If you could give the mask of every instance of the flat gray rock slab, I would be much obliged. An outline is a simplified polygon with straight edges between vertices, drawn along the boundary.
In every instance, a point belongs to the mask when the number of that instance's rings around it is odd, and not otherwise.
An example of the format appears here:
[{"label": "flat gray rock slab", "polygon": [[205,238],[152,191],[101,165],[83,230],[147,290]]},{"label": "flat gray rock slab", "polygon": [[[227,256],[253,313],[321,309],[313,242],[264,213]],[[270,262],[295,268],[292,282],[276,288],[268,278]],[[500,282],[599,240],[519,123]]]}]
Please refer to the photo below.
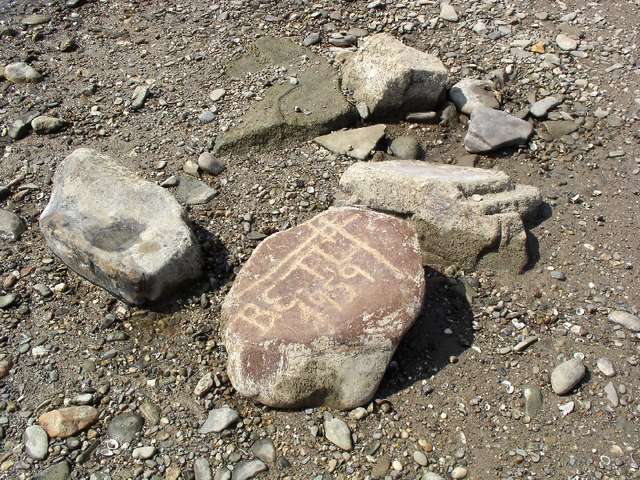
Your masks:
[{"label": "flat gray rock slab", "polygon": [[530,106],[530,114],[537,118],[543,118],[547,116],[548,111],[552,109],[558,105],[562,103],[562,99],[558,97],[551,96],[537,101]]},{"label": "flat gray rock slab", "polygon": [[640,317],[625,311],[616,310],[609,313],[608,317],[609,321],[615,324],[620,325],[629,330],[635,332],[640,332]]},{"label": "flat gray rock slab", "polygon": [[190,175],[185,175],[178,177],[178,182],[176,196],[180,202],[186,205],[203,205],[212,201],[217,194],[216,190],[205,183]]},{"label": "flat gray rock slab", "polygon": [[464,140],[464,146],[469,153],[483,153],[511,146],[526,144],[533,131],[533,126],[529,123],[505,112],[485,107],[479,107],[473,111],[469,124],[469,128]]},{"label": "flat gray rock slab", "polygon": [[254,147],[271,149],[290,139],[306,140],[351,125],[356,119],[355,109],[348,103],[340,88],[340,84],[336,71],[326,60],[309,49],[296,44],[289,40],[265,37],[257,40],[251,49],[253,53],[241,58],[227,68],[227,74],[232,77],[239,77],[277,66],[287,68],[288,74],[297,78],[297,84],[277,84],[266,90],[262,100],[252,105],[235,126],[220,136],[216,142],[214,153],[220,154],[231,153],[244,153]]},{"label": "flat gray rock slab", "polygon": [[19,239],[22,234],[26,231],[26,226],[22,219],[15,214],[6,210],[0,209],[0,239],[4,240],[15,241]]},{"label": "flat gray rock slab", "polygon": [[329,441],[343,450],[348,451],[352,450],[353,446],[351,432],[347,424],[339,418],[326,418],[324,421],[324,428],[325,436]]},{"label": "flat gray rock slab", "polygon": [[521,218],[534,215],[541,203],[540,192],[534,187],[514,184],[506,174],[500,171],[416,161],[391,160],[380,162],[356,163],[347,169],[340,180],[336,201],[338,205],[361,206],[398,215],[411,221],[418,231],[424,264],[456,265],[465,269],[473,269],[480,263],[498,268],[519,271],[527,264],[526,234]]},{"label": "flat gray rock slab", "polygon": [[452,87],[449,92],[449,97],[456,106],[459,111],[470,116],[477,108],[484,107],[493,109],[497,109],[501,106],[493,90],[493,83],[488,80],[480,80],[467,78],[461,80]]},{"label": "flat gray rock slab", "polygon": [[69,464],[66,460],[57,463],[41,471],[32,478],[35,480],[66,480],[70,477],[71,469]]},{"label": "flat gray rock slab", "polygon": [[205,422],[200,429],[200,433],[204,434],[213,432],[217,433],[222,431],[236,423],[241,419],[237,411],[228,407],[220,407],[222,408],[217,408],[210,411]]},{"label": "flat gray rock slab", "polygon": [[240,462],[235,466],[231,476],[231,480],[249,480],[253,478],[260,473],[265,471],[268,469],[267,465],[260,460],[254,459],[255,460],[244,461]]},{"label": "flat gray rock slab", "polygon": [[435,110],[444,98],[448,79],[448,71],[442,62],[435,56],[408,46],[389,34],[377,34],[361,39],[359,51],[346,59],[342,69],[342,88],[352,91],[355,101],[366,104],[372,118],[403,118],[407,113]]},{"label": "flat gray rock slab", "polygon": [[411,225],[403,220],[370,210],[353,208],[334,208],[322,213],[302,224],[269,237],[259,244],[238,275],[223,305],[224,340],[228,355],[227,371],[234,388],[243,395],[270,406],[280,408],[298,408],[324,405],[349,410],[371,400],[401,338],[411,326],[421,308],[425,286],[417,236]]},{"label": "flat gray rock slab", "polygon": [[354,129],[337,131],[332,133],[315,138],[313,141],[334,153],[347,155],[358,160],[363,160],[369,157],[376,146],[384,136],[386,131],[386,125],[381,124]]},{"label": "flat gray rock slab", "polygon": [[70,268],[89,280],[129,303],[140,304],[157,300],[200,274],[202,261],[199,247],[185,220],[182,208],[169,192],[153,183],[143,180],[108,156],[89,149],[78,149],[68,156],[56,170],[51,198],[40,218],[40,227],[50,249]]}]

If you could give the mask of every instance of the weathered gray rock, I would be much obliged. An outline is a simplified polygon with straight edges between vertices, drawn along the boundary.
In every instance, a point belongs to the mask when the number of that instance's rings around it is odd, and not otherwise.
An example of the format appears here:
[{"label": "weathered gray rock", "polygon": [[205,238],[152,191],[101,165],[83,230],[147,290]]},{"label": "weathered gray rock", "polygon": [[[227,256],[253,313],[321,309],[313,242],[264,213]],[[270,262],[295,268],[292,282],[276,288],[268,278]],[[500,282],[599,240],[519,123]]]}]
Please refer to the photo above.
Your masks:
[{"label": "weathered gray rock", "polygon": [[78,149],[66,158],[56,171],[52,196],[40,219],[40,227],[51,250],[69,267],[92,282],[131,303],[138,304],[158,300],[178,286],[198,276],[201,268],[200,249],[184,219],[182,209],[169,192],[154,184],[141,179],[109,157],[88,149]]},{"label": "weathered gray rock", "polygon": [[26,225],[17,215],[9,211],[0,209],[0,239],[3,240],[15,241],[19,239],[22,234],[26,231]]},{"label": "weathered gray rock", "polygon": [[434,110],[444,98],[448,76],[448,72],[445,66],[437,57],[407,46],[389,34],[376,34],[361,40],[361,46],[356,53],[346,58],[343,68],[343,87],[353,92],[354,99],[358,102],[364,102],[368,107],[371,117],[377,119],[389,117],[402,118],[409,112]]},{"label": "weathered gray rock", "polygon": [[34,83],[42,80],[42,75],[35,69],[29,65],[23,62],[17,62],[5,66],[4,71],[4,75],[7,80],[13,83]]},{"label": "weathered gray rock", "polygon": [[609,382],[605,385],[604,390],[604,392],[606,396],[612,407],[617,407],[619,404],[619,397],[613,382]]},{"label": "weathered gray rock", "polygon": [[525,385],[522,390],[525,401],[525,413],[531,417],[535,417],[539,413],[542,408],[543,404],[543,397],[541,391],[538,387],[535,386]]},{"label": "weathered gray rock", "polygon": [[239,463],[235,466],[231,476],[231,480],[249,480],[253,478],[260,473],[265,471],[269,468],[260,460],[255,459],[255,460],[244,461]]},{"label": "weathered gray rock", "polygon": [[401,338],[412,324],[421,307],[424,290],[424,273],[420,260],[418,240],[412,227],[405,221],[369,210],[350,208],[329,209],[301,225],[268,237],[257,247],[238,275],[223,305],[224,339],[228,354],[227,368],[230,380],[239,393],[270,406],[284,408],[325,405],[343,409],[351,409],[371,399]]},{"label": "weathered gray rock", "polygon": [[537,101],[530,106],[530,114],[537,118],[542,118],[546,116],[549,110],[553,108],[562,103],[562,99],[554,96],[550,96]]},{"label": "weathered gray rock", "polygon": [[69,124],[68,122],[62,119],[50,116],[43,115],[35,118],[31,121],[31,125],[35,133],[40,134],[52,134],[57,133],[65,129]]},{"label": "weathered gray rock", "polygon": [[205,458],[197,458],[194,462],[194,466],[193,468],[195,480],[212,480],[212,476],[211,469],[209,461]]},{"label": "weathered gray rock", "polygon": [[217,140],[214,153],[219,154],[244,152],[253,147],[272,148],[286,140],[295,139],[305,140],[335,130],[348,126],[356,120],[355,111],[342,94],[337,74],[331,65],[322,57],[303,47],[285,39],[265,38],[258,39],[252,49],[254,53],[239,60],[227,69],[228,75],[241,77],[249,72],[253,73],[268,67],[285,66],[289,74],[298,78],[296,83],[278,84],[271,87],[264,93],[263,99],[250,107],[239,125],[222,134]]},{"label": "weathered gray rock", "polygon": [[275,447],[271,439],[267,438],[263,438],[258,440],[252,445],[251,450],[254,455],[259,459],[268,464],[270,464],[274,462],[276,458],[276,452]]},{"label": "weathered gray rock", "polygon": [[48,437],[46,431],[38,425],[32,425],[27,427],[23,436],[23,441],[26,453],[30,457],[36,460],[41,460],[47,457],[48,453]]},{"label": "weathered gray rock", "polygon": [[130,412],[118,415],[111,420],[107,429],[107,433],[110,438],[117,440],[120,444],[131,442],[142,429],[144,425],[144,418],[140,415]]},{"label": "weathered gray rock", "polygon": [[9,137],[17,141],[28,136],[32,129],[30,121],[26,121],[23,119],[15,120],[9,128],[8,133]]},{"label": "weathered gray rock", "polygon": [[616,372],[613,364],[611,360],[605,357],[602,357],[597,360],[597,366],[601,373],[607,377],[611,377],[615,376]]},{"label": "weathered gray rock", "polygon": [[43,470],[34,476],[34,480],[66,480],[70,477],[71,471],[69,463],[65,460],[53,465]]},{"label": "weathered gray rock", "polygon": [[363,160],[369,157],[372,151],[384,136],[386,129],[386,125],[381,124],[354,129],[337,131],[326,135],[314,138],[314,142],[337,154],[344,154],[359,160]]},{"label": "weathered gray rock", "polygon": [[403,159],[414,160],[419,159],[422,155],[422,149],[420,144],[414,136],[408,135],[404,135],[394,139],[389,147],[392,155],[399,159]]},{"label": "weathered gray rock", "polygon": [[325,436],[329,441],[343,450],[348,451],[352,450],[353,446],[351,432],[347,424],[339,418],[325,418],[324,425]]},{"label": "weathered gray rock", "polygon": [[178,177],[178,185],[176,193],[178,200],[186,205],[200,205],[209,203],[217,194],[216,190],[205,183],[193,177],[187,175]]},{"label": "weathered gray rock", "polygon": [[493,90],[493,83],[489,80],[481,80],[466,78],[455,84],[449,91],[449,97],[456,106],[459,111],[470,116],[477,108],[485,107],[493,109],[497,109],[501,106]]},{"label": "weathered gray rock", "polygon": [[204,152],[199,156],[198,161],[198,165],[200,169],[212,175],[218,175],[222,173],[226,168],[224,163],[209,152]]},{"label": "weathered gray rock", "polygon": [[551,386],[555,393],[559,395],[565,395],[571,391],[582,379],[586,373],[585,367],[581,359],[576,358],[572,358],[555,367],[551,374]]},{"label": "weathered gray rock", "polygon": [[349,167],[342,176],[336,201],[337,205],[355,205],[395,214],[411,221],[418,231],[424,263],[458,266],[466,270],[480,265],[519,271],[527,264],[526,233],[521,219],[535,215],[541,203],[540,192],[534,187],[514,184],[507,175],[500,171],[416,161],[386,161],[373,163],[357,163]]},{"label": "weathered gray rock", "polygon": [[562,33],[556,36],[556,44],[561,50],[570,51],[576,50],[578,46],[578,41],[570,36]]},{"label": "weathered gray rock", "polygon": [[200,429],[200,433],[205,434],[213,432],[217,433],[222,431],[231,426],[239,421],[240,417],[237,411],[228,407],[220,407],[222,408],[217,408],[210,411],[206,420]]},{"label": "weathered gray rock", "polygon": [[132,454],[132,458],[136,459],[145,460],[152,458],[156,452],[156,448],[153,446],[144,446],[142,447],[138,447],[133,450]]},{"label": "weathered gray rock", "polygon": [[480,153],[487,152],[510,146],[525,144],[533,132],[533,127],[530,123],[513,116],[505,112],[485,107],[480,107],[475,109],[471,115],[468,131],[464,140],[464,144],[467,151],[471,153]]},{"label": "weathered gray rock", "polygon": [[614,310],[609,313],[608,317],[609,321],[615,324],[623,326],[625,328],[634,332],[640,332],[640,317],[639,317],[628,312],[618,310]]},{"label": "weathered gray rock", "polygon": [[149,91],[148,87],[144,86],[137,86],[134,90],[132,94],[132,98],[131,109],[135,111],[140,109],[145,105],[146,101],[149,96]]},{"label": "weathered gray rock", "polygon": [[222,467],[222,468],[217,469],[214,475],[213,480],[231,480],[232,476],[232,474],[230,470],[226,467]]},{"label": "weathered gray rock", "polygon": [[33,15],[28,15],[22,18],[21,23],[27,26],[35,26],[50,22],[50,16],[41,14],[31,14]]},{"label": "weathered gray rock", "polygon": [[308,47],[316,44],[320,43],[321,39],[321,37],[320,33],[314,32],[309,34],[303,39],[303,45]]},{"label": "weathered gray rock", "polygon": [[440,7],[440,12],[439,17],[444,20],[452,22],[457,22],[459,18],[457,13],[454,7],[449,3],[445,1],[442,1]]}]

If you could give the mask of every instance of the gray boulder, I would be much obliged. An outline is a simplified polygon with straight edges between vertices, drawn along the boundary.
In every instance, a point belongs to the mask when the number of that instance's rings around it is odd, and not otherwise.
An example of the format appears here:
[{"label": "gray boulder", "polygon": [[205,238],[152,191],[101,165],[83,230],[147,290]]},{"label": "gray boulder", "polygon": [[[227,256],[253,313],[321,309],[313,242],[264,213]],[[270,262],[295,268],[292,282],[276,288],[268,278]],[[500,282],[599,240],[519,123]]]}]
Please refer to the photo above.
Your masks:
[{"label": "gray boulder", "polygon": [[472,112],[468,130],[464,140],[464,146],[469,153],[484,153],[502,148],[526,143],[533,132],[533,126],[528,122],[513,116],[505,112],[481,106]]},{"label": "gray boulder", "polygon": [[477,109],[481,107],[485,107],[493,109],[498,109],[500,105],[498,99],[493,91],[493,81],[472,79],[467,78],[460,81],[453,86],[449,92],[449,97],[456,106],[459,111],[465,114],[470,115]]},{"label": "gray boulder", "polygon": [[394,160],[374,163],[357,163],[349,167],[341,178],[336,201],[338,205],[362,206],[393,214],[410,220],[418,232],[424,264],[456,265],[466,270],[485,265],[497,268],[520,271],[527,263],[526,235],[522,218],[535,214],[541,202],[540,192],[534,187],[514,184],[505,173],[498,171],[416,161],[398,161]]},{"label": "gray boulder", "polygon": [[363,160],[369,157],[371,152],[385,135],[386,125],[380,124],[361,128],[337,131],[315,138],[314,141],[325,148],[337,154],[344,154],[359,160]]},{"label": "gray boulder", "polygon": [[18,240],[22,234],[26,231],[26,225],[18,216],[11,212],[0,209],[0,239],[14,241]]},{"label": "gray boulder", "polygon": [[265,38],[258,39],[252,48],[253,53],[241,58],[227,68],[227,75],[234,77],[243,77],[248,74],[253,74],[267,68],[284,67],[289,75],[298,79],[295,83],[276,84],[265,91],[262,100],[251,106],[238,125],[221,135],[216,142],[214,153],[219,154],[245,152],[253,147],[271,148],[290,139],[306,140],[350,125],[356,118],[355,110],[347,101],[342,93],[337,75],[333,67],[322,57],[305,48],[286,39]]},{"label": "gray boulder", "polygon": [[162,188],[139,177],[107,156],[85,148],[75,151],[64,160],[55,173],[52,196],[40,219],[40,227],[51,250],[74,271],[129,303],[138,304],[157,300],[180,285],[199,276],[201,269],[201,257],[200,250],[185,220],[183,211],[171,194]]},{"label": "gray boulder", "polygon": [[376,34],[361,40],[361,47],[356,53],[347,57],[342,68],[343,78],[343,88],[352,91],[355,100],[366,104],[372,118],[392,117],[403,118],[409,112],[419,112],[433,110],[440,104],[444,97],[448,78],[448,72],[445,66],[437,57],[408,46],[388,34]]}]

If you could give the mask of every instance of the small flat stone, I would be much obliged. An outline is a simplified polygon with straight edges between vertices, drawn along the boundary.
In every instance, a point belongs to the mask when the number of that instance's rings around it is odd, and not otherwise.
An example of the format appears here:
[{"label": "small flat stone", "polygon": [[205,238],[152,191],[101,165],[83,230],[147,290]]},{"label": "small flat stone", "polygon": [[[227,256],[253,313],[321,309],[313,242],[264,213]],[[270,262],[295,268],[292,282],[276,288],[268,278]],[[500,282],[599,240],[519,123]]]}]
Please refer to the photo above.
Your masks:
[{"label": "small flat stone", "polygon": [[314,45],[320,43],[321,39],[321,37],[320,33],[314,32],[309,34],[304,38],[304,39],[302,43],[306,47]]},{"label": "small flat stone", "polygon": [[500,104],[493,90],[493,83],[488,80],[481,80],[466,78],[456,83],[449,91],[449,97],[456,106],[459,111],[465,114],[470,115],[478,109],[484,107],[492,109],[498,109]]},{"label": "small flat stone", "polygon": [[461,466],[457,466],[452,470],[451,474],[451,478],[454,480],[460,480],[466,478],[468,474],[468,471],[466,467]]},{"label": "small flat stone", "polygon": [[566,276],[563,272],[555,270],[554,270],[550,272],[550,276],[554,279],[559,281],[563,281],[566,280]]},{"label": "small flat stone", "polygon": [[436,121],[438,116],[436,111],[430,111],[428,112],[416,112],[410,113],[406,115],[406,121],[419,123],[424,122],[432,122]]},{"label": "small flat stone", "polygon": [[224,163],[212,154],[208,152],[204,152],[199,156],[198,161],[198,165],[200,169],[212,175],[218,175],[222,173],[226,168]]},{"label": "small flat stone", "polygon": [[530,112],[534,117],[538,118],[542,118],[546,116],[549,110],[553,108],[562,103],[562,99],[552,96],[542,99],[537,101],[530,106]]},{"label": "small flat stone", "polygon": [[612,407],[617,407],[619,404],[619,397],[613,382],[609,382],[605,385],[604,390],[604,392],[606,396]]},{"label": "small flat stone", "polygon": [[216,471],[214,477],[213,475],[213,480],[231,480],[232,476],[232,475],[231,471],[227,468],[226,467],[222,467]]},{"label": "small flat stone", "polygon": [[4,78],[13,83],[34,83],[42,80],[42,75],[35,68],[23,62],[18,62],[12,63],[4,67]]},{"label": "small flat stone", "polygon": [[50,438],[64,438],[72,436],[94,424],[98,419],[98,412],[94,407],[88,406],[74,406],[59,409],[44,413],[38,418],[38,422],[44,429]]},{"label": "small flat stone", "polygon": [[570,134],[578,130],[579,126],[575,121],[571,120],[556,120],[554,121],[549,121],[543,122],[543,124],[548,133],[553,137],[551,138],[557,139]]},{"label": "small flat stone", "polygon": [[267,438],[263,438],[255,442],[251,448],[252,453],[259,459],[268,464],[274,463],[276,458],[276,450],[274,445],[271,439]]},{"label": "small flat stone", "polygon": [[571,51],[576,50],[578,46],[578,41],[565,34],[560,34],[556,36],[556,43],[560,49],[567,51]]},{"label": "small flat stone", "polygon": [[47,23],[51,20],[50,16],[42,14],[31,14],[33,15],[28,15],[22,18],[21,23],[27,26],[35,26]]},{"label": "small flat stone", "polygon": [[179,183],[176,193],[176,197],[183,203],[187,205],[201,205],[209,203],[217,194],[217,191],[205,183],[197,179],[190,176],[178,176]]},{"label": "small flat stone", "polygon": [[48,451],[48,437],[46,431],[38,425],[31,425],[24,431],[23,440],[25,450],[28,456],[36,460],[41,460],[47,457]]},{"label": "small flat stone", "polygon": [[386,125],[382,124],[354,129],[337,131],[332,133],[314,138],[315,142],[334,153],[340,154],[344,154],[359,160],[363,160],[369,157],[372,151],[384,136],[386,131]]},{"label": "small flat stone", "polygon": [[17,297],[13,294],[10,294],[12,293],[0,296],[0,309],[2,309],[7,308],[13,304]]},{"label": "small flat stone", "polygon": [[127,412],[114,417],[110,422],[107,431],[108,437],[116,440],[121,444],[131,442],[142,429],[144,425],[144,418],[140,415],[131,412]]},{"label": "small flat stone", "polygon": [[572,358],[555,367],[551,374],[551,386],[555,393],[559,395],[565,395],[571,391],[582,379],[586,373],[586,369],[581,359],[576,358]]},{"label": "small flat stone", "polygon": [[68,122],[62,119],[50,116],[43,115],[35,118],[31,121],[31,125],[35,133],[40,134],[52,134],[57,133],[65,129],[69,124]]},{"label": "small flat stone", "polygon": [[522,389],[525,402],[525,413],[531,417],[535,417],[541,409],[543,404],[543,397],[541,391],[538,387],[529,385],[525,385]]},{"label": "small flat stone", "polygon": [[152,458],[156,452],[156,448],[153,446],[146,446],[142,447],[138,447],[133,450],[132,455],[134,459],[146,460]]},{"label": "small flat stone", "polygon": [[597,366],[602,374],[608,377],[612,377],[616,374],[614,366],[611,360],[605,357],[602,357],[597,360]]},{"label": "small flat stone", "polygon": [[17,241],[26,230],[26,226],[22,219],[15,214],[6,210],[0,209],[0,240]]},{"label": "small flat stone", "polygon": [[196,459],[193,466],[194,476],[195,480],[212,480],[213,476],[212,477],[211,469],[209,461],[205,458],[200,457]]},{"label": "small flat stone", "polygon": [[214,90],[209,94],[209,96],[210,100],[214,102],[218,101],[224,97],[227,91],[223,88],[219,88]]},{"label": "small flat stone", "polygon": [[400,159],[416,160],[422,157],[421,146],[417,139],[413,136],[405,135],[396,138],[391,142],[390,148],[391,154]]},{"label": "small flat stone", "polygon": [[223,407],[221,408],[217,408],[210,411],[206,420],[200,429],[200,433],[205,434],[213,432],[218,433],[222,431],[236,423],[241,419],[237,411],[228,407]]},{"label": "small flat stone", "polygon": [[239,463],[235,466],[231,476],[231,480],[248,480],[253,478],[260,473],[265,471],[268,469],[267,465],[260,460],[255,459],[255,460],[244,461]]},{"label": "small flat stone", "polygon": [[137,86],[134,90],[132,96],[131,109],[135,111],[140,109],[145,105],[146,101],[149,96],[149,89],[145,86]]},{"label": "small flat stone", "polygon": [[473,111],[464,143],[466,150],[471,153],[480,153],[487,152],[510,146],[523,144],[527,142],[533,131],[533,126],[527,122],[504,112],[485,107],[480,107]]},{"label": "small flat stone", "polygon": [[70,477],[71,471],[69,463],[66,461],[61,461],[43,470],[37,474],[32,478],[35,480],[66,480]]},{"label": "small flat stone", "polygon": [[426,455],[422,452],[416,450],[413,454],[413,458],[415,462],[422,466],[424,466],[428,465],[428,459]]},{"label": "small flat stone", "polygon": [[442,1],[440,5],[440,12],[439,17],[444,20],[451,22],[456,22],[460,19],[455,9],[452,5],[447,2]]},{"label": "small flat stone", "polygon": [[347,424],[339,418],[325,419],[324,424],[325,437],[332,443],[343,450],[348,451],[352,450],[353,446],[351,432]]},{"label": "small flat stone", "polygon": [[534,343],[538,341],[538,337],[534,336],[529,336],[517,344],[513,347],[513,351],[517,352],[521,352],[525,350],[527,348]]},{"label": "small flat stone", "polygon": [[609,321],[615,324],[620,325],[629,330],[635,332],[640,332],[640,319],[639,317],[628,312],[617,310],[613,310],[615,311],[610,312],[608,316]]},{"label": "small flat stone", "polygon": [[142,415],[145,419],[147,424],[151,426],[157,425],[160,421],[161,415],[161,411],[159,407],[152,402],[146,401],[140,406],[139,410]]},{"label": "small flat stone", "polygon": [[196,397],[202,397],[208,393],[214,385],[213,374],[210,372],[201,377],[196,385],[193,392]]}]

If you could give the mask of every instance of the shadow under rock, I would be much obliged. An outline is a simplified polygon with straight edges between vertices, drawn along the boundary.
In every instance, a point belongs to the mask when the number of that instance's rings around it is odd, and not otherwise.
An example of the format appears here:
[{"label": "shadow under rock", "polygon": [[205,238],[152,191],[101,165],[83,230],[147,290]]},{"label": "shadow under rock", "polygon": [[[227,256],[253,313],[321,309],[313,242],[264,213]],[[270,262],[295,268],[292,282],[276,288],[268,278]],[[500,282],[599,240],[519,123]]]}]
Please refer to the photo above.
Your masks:
[{"label": "shadow under rock", "polygon": [[180,287],[172,294],[155,303],[144,305],[147,310],[161,314],[169,314],[184,310],[179,299],[191,298],[218,290],[233,278],[233,267],[230,263],[228,250],[216,235],[199,225],[191,222],[191,228],[201,248],[203,259],[203,272],[200,278]]},{"label": "shadow under rock", "polygon": [[430,378],[450,363],[450,357],[459,355],[472,345],[474,337],[472,324],[473,314],[465,292],[473,290],[472,279],[466,277],[462,280],[446,278],[437,271],[428,267],[425,269],[426,283],[426,293],[422,311],[418,318],[399,346],[379,388],[378,397],[385,398],[401,391],[424,379]]}]

